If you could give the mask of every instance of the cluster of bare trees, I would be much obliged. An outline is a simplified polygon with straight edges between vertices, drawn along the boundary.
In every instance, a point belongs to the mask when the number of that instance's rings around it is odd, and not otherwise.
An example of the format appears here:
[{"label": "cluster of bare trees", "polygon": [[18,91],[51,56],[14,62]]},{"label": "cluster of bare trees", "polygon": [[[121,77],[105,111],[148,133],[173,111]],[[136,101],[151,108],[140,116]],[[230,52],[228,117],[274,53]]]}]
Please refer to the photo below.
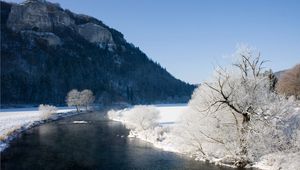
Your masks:
[{"label": "cluster of bare trees", "polygon": [[281,75],[277,84],[276,89],[278,92],[287,96],[294,96],[298,99],[300,99],[300,64],[297,65],[292,68],[293,69],[288,70]]},{"label": "cluster of bare trees", "polygon": [[81,92],[76,89],[73,89],[67,94],[66,101],[69,107],[70,106],[75,106],[77,110],[78,113],[79,111],[79,107],[85,107],[86,110],[88,110],[88,106],[94,102],[95,98],[92,91],[88,89],[86,89],[82,91]]}]

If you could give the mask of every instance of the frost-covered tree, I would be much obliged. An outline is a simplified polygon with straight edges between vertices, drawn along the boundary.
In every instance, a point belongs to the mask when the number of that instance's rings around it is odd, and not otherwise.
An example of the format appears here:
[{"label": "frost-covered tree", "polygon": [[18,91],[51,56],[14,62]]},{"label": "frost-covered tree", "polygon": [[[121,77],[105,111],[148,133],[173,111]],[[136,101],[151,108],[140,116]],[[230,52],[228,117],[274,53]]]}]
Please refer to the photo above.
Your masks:
[{"label": "frost-covered tree", "polygon": [[117,111],[113,109],[111,111],[110,109],[107,113],[107,117],[112,120],[121,121],[122,119],[123,114],[122,113],[121,111]]},{"label": "frost-covered tree", "polygon": [[289,147],[289,139],[283,134],[284,128],[282,123],[283,117],[292,112],[294,102],[277,95],[272,90],[269,77],[263,74],[263,62],[260,58],[260,54],[247,47],[238,49],[236,54],[238,61],[230,70],[223,68],[216,69],[213,79],[202,84],[195,90],[189,103],[189,111],[182,115],[181,120],[178,125],[174,130],[175,136],[178,136],[178,141],[183,150],[197,156],[210,159],[210,157],[223,158],[230,155],[231,160],[237,167],[243,167],[252,162],[264,153],[272,149],[283,149]]},{"label": "frost-covered tree", "polygon": [[124,120],[127,122],[126,125],[129,129],[133,129],[138,131],[142,131],[150,129],[153,129],[156,125],[157,127],[159,116],[159,112],[156,108],[151,106],[146,106],[138,105],[134,107],[127,112],[123,113],[124,117]]},{"label": "frost-covered tree", "polygon": [[129,137],[136,137],[147,141],[153,143],[161,142],[166,139],[166,133],[169,132],[169,128],[161,126],[158,122],[159,116],[159,110],[152,106],[142,105],[138,105],[134,107],[116,111],[115,110],[111,110],[107,112],[107,115],[109,119],[117,121],[120,121],[125,124],[126,128],[130,129]]},{"label": "frost-covered tree", "polygon": [[46,119],[50,117],[52,115],[56,113],[57,113],[57,108],[54,106],[41,104],[38,109],[41,115],[42,120],[43,119]]},{"label": "frost-covered tree", "polygon": [[88,106],[94,102],[95,98],[92,91],[88,89],[86,89],[80,92],[80,100],[79,98],[80,102],[80,106],[81,105],[85,106],[86,110],[88,110]]},{"label": "frost-covered tree", "polygon": [[156,108],[152,106],[142,105],[137,105],[132,108],[128,108],[123,110],[116,111],[114,110],[110,110],[107,114],[108,118],[114,120],[123,122],[126,127],[126,128],[130,129],[130,132],[129,137],[137,137],[150,142],[154,142],[161,141],[164,137],[164,135],[166,131],[166,129],[160,126],[158,122],[159,116],[159,112]]},{"label": "frost-covered tree", "polygon": [[66,98],[66,102],[68,106],[75,106],[78,113],[79,111],[79,106],[81,105],[80,96],[80,92],[76,89],[74,89],[72,90],[68,93]]},{"label": "frost-covered tree", "polygon": [[77,110],[77,112],[79,112],[79,108],[80,106],[84,106],[86,109],[87,110],[89,105],[93,103],[95,98],[92,91],[88,89],[86,89],[80,92],[76,89],[73,89],[67,94],[66,101],[69,107],[70,106],[75,106]]},{"label": "frost-covered tree", "polygon": [[300,64],[298,64],[291,69],[287,71],[280,76],[276,89],[278,92],[287,96],[292,96],[293,94],[296,98],[300,98]]},{"label": "frost-covered tree", "polygon": [[263,73],[263,77],[264,76],[268,77],[269,81],[269,86],[271,91],[275,91],[276,85],[278,81],[277,77],[276,76],[271,69],[266,71]]}]

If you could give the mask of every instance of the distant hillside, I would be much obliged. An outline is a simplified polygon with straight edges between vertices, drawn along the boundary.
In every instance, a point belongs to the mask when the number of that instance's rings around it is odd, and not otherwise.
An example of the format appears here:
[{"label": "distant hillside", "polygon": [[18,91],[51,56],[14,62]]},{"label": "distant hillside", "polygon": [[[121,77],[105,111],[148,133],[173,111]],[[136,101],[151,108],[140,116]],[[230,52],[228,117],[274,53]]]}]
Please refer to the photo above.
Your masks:
[{"label": "distant hillside", "polygon": [[127,42],[121,33],[107,26],[95,18],[89,16],[76,14],[68,10],[62,9],[59,4],[55,4],[41,0],[28,0],[21,4],[12,4],[1,1],[1,104],[17,103],[22,104],[31,103],[49,103],[60,104],[64,103],[67,92],[74,88],[81,90],[87,88],[92,90],[96,95],[96,101],[102,103],[120,102],[139,103],[170,102],[184,102],[188,100],[195,86],[186,83],[175,78],[157,63],[148,58],[139,48]]},{"label": "distant hillside", "polygon": [[288,70],[281,70],[283,71],[279,71],[274,73],[277,78],[278,79],[279,79],[281,75],[287,71]]}]

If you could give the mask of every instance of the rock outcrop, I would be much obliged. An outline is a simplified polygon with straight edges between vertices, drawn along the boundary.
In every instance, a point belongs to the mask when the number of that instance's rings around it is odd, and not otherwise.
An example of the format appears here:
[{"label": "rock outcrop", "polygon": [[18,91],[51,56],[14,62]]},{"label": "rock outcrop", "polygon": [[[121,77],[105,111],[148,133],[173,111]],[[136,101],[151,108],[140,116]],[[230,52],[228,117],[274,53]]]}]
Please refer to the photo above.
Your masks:
[{"label": "rock outcrop", "polygon": [[[67,12],[60,8],[58,4],[49,3],[43,0],[28,0],[21,4],[13,5],[7,21],[7,27],[15,32],[19,32],[23,30],[31,30],[37,32],[53,32],[55,28],[66,27],[70,27],[77,30],[78,32],[83,38],[92,43],[96,43],[100,45],[100,47],[105,47],[106,45],[112,49],[115,45],[112,35],[108,29],[100,25],[90,22],[83,24],[76,25],[74,20],[69,16]],[[49,44],[55,45],[60,44],[57,37],[52,36],[48,36]],[[81,18],[88,20],[90,18],[87,16],[80,15]]]},{"label": "rock outcrop", "polygon": [[24,40],[29,42],[27,43],[33,43],[37,41],[44,41],[47,45],[51,46],[55,46],[63,44],[62,43],[61,39],[58,36],[51,32],[39,32],[28,30],[23,30],[25,31],[21,31],[21,35],[23,39]]},{"label": "rock outcrop", "polygon": [[60,7],[56,4],[49,3],[45,1],[37,0],[30,0],[20,4],[16,4],[12,6],[7,22],[7,26],[12,30],[16,32],[23,30],[45,31],[49,31],[49,32],[53,31],[53,27],[68,26],[73,25],[74,21],[64,11],[60,10]]},{"label": "rock outcrop", "polygon": [[[111,32],[106,28],[100,25],[90,22],[84,24],[80,24],[76,25],[74,19],[64,10],[57,4],[50,3],[46,1],[42,0],[28,0],[21,4],[16,4],[12,6],[7,22],[7,27],[13,31],[18,32],[26,30],[31,30],[37,32],[52,32],[56,29],[59,29],[63,27],[69,27],[78,31],[79,35],[80,35],[89,42],[99,44],[101,48],[107,46],[112,49],[115,45]],[[46,39],[52,45],[56,45],[60,44],[59,38],[49,34]],[[88,16],[79,15],[82,19],[89,20]],[[37,33],[31,32],[31,35],[37,35]],[[45,36],[42,37],[45,38]]]},{"label": "rock outcrop", "polygon": [[114,45],[114,41],[113,40],[112,35],[109,31],[109,30],[99,25],[92,23],[87,23],[85,24],[79,25],[77,26],[78,32],[81,36],[90,42],[95,43],[106,44],[110,45]]}]

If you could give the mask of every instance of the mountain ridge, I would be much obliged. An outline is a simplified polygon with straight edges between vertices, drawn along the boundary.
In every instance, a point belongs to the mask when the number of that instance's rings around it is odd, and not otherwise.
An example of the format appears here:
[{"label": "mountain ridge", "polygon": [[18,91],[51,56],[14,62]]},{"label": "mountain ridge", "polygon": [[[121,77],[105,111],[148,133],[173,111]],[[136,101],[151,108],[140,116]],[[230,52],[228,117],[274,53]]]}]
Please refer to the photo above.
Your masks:
[{"label": "mountain ridge", "polygon": [[106,25],[101,21],[93,17],[80,14],[76,14],[68,10],[62,8],[57,4],[51,3],[47,1],[37,0],[28,0],[20,4],[14,4],[1,1],[1,104],[18,103],[22,104],[43,103],[63,104],[68,91],[75,88],[81,90],[87,88],[92,90],[96,95],[96,102],[105,103],[122,102],[135,103],[157,103],[161,102],[166,103],[187,102],[195,86],[184,82],[174,77],[157,63],[148,58],[139,48],[126,41],[122,33]]}]

